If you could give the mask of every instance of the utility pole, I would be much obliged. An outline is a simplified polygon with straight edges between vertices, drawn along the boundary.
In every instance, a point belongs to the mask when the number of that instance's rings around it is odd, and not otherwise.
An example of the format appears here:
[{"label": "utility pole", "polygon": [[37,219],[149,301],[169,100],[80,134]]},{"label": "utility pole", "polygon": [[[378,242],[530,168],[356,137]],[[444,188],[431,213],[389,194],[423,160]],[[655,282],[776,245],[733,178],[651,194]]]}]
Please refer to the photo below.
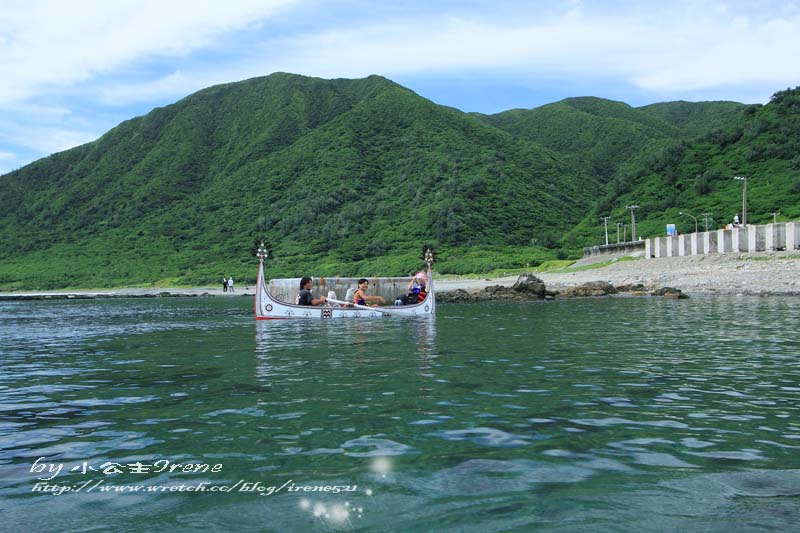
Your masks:
[{"label": "utility pole", "polygon": [[706,232],[708,232],[708,221],[712,213],[704,212],[702,215],[704,219],[705,229]]},{"label": "utility pole", "polygon": [[600,217],[600,219],[604,221],[605,237],[605,245],[607,246],[609,245],[608,230],[608,220],[611,216],[606,216],[604,217]]},{"label": "utility pole", "polygon": [[632,238],[631,240],[632,242],[636,240],[635,218],[634,211],[634,210],[639,208],[639,206],[637,205],[628,205],[630,206],[626,206],[626,208],[631,210],[631,220]]},{"label": "utility pole", "polygon": [[743,181],[742,209],[742,226],[746,227],[747,223],[747,190],[748,176],[734,176],[734,179],[737,180]]},{"label": "utility pole", "polygon": [[620,242],[620,228],[625,225],[619,221],[617,224],[616,222],[617,230],[617,244],[621,243]]}]

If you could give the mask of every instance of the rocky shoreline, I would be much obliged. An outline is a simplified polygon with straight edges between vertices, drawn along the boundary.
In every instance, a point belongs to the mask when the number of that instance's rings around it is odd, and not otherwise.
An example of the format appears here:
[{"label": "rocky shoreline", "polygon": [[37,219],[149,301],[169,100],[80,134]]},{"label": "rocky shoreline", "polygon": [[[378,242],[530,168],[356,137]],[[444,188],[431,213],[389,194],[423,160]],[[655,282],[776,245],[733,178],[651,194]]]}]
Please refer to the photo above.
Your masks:
[{"label": "rocky shoreline", "polygon": [[[800,251],[719,254],[651,259],[619,260],[603,267],[584,270],[574,268],[550,272],[535,272],[521,276],[510,276],[498,278],[435,278],[438,302],[504,300],[524,300],[617,295],[680,297],[675,294],[691,296],[718,295],[800,296]],[[220,288],[129,288],[102,290],[51,291],[23,291],[0,293],[0,300],[82,299],[101,298],[224,297],[253,296],[253,287],[245,286],[232,293],[223,293]],[[539,281],[526,280],[531,275]],[[573,266],[581,267],[582,261]]]},{"label": "rocky shoreline", "polygon": [[[567,270],[534,273],[546,286],[547,290],[561,298],[588,295],[601,295],[603,290],[607,290],[607,294],[632,295],[638,296],[655,295],[672,288],[689,297],[720,295],[761,296],[800,296],[800,250],[793,251],[719,254],[651,259],[623,257],[600,256],[580,261]],[[495,285],[511,288],[517,282],[517,275],[502,278],[465,280],[449,279],[436,280],[437,300],[446,299],[445,293],[462,289],[468,293]],[[600,268],[580,269],[597,260],[613,262]],[[602,283],[613,286],[616,292],[604,289]],[[515,296],[505,292],[503,296]],[[481,294],[475,299],[483,299]]]},{"label": "rocky shoreline", "polygon": [[510,287],[503,285],[493,285],[479,289],[467,290],[459,288],[452,291],[437,293],[437,302],[446,303],[456,303],[490,301],[498,300],[510,301],[551,300],[559,298],[576,298],[618,295],[641,296],[660,296],[668,298],[688,298],[681,290],[670,287],[654,288],[649,289],[641,284],[615,286],[605,281],[593,281],[565,288],[561,291],[555,291],[547,290],[543,281],[532,273],[525,273],[520,275],[515,283]]},{"label": "rocky shoreline", "polygon": [[570,272],[555,272],[538,274],[551,290],[559,290],[591,281],[606,281],[616,286],[641,284],[649,290],[655,290],[665,287],[675,287],[690,296],[719,295],[800,296],[800,250],[793,251],[717,254],[618,261],[602,268]]}]

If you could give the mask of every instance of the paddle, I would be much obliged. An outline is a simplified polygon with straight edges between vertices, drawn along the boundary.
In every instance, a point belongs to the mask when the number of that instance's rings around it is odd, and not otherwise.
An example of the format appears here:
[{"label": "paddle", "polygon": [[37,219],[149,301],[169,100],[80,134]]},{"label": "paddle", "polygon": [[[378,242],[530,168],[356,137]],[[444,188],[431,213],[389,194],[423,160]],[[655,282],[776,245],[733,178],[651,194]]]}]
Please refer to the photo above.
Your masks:
[{"label": "paddle", "polygon": [[360,309],[372,311],[376,311],[381,313],[385,313],[390,315],[403,316],[408,316],[403,313],[389,309],[381,307],[371,307],[344,301],[339,300],[331,298],[327,298],[327,301],[332,303],[343,304],[350,308]]}]

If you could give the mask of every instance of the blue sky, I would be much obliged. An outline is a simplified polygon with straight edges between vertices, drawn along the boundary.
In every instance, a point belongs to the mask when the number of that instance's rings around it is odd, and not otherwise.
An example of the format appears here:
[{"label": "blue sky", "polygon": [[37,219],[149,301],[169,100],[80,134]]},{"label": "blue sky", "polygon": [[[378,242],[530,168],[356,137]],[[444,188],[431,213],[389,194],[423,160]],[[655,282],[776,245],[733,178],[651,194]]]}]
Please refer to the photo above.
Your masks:
[{"label": "blue sky", "polygon": [[3,0],[0,15],[0,174],[48,155],[95,139],[122,121],[168,104],[205,87],[281,71],[325,78],[358,78],[379,73],[437,103],[469,111],[493,113],[513,108],[531,108],[572,96],[600,96],[637,106],[672,100],[727,100],[764,104],[775,91],[800,84],[800,1],[598,1],[424,0],[420,1],[300,0]]}]

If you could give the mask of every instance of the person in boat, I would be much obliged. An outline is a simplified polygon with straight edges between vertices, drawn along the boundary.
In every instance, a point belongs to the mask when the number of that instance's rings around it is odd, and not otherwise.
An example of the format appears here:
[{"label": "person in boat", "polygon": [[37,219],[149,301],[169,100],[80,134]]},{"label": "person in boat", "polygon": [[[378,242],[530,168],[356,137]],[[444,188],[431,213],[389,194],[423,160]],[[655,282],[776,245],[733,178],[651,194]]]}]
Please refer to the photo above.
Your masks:
[{"label": "person in boat", "polygon": [[313,285],[312,277],[302,277],[300,283],[300,290],[297,301],[298,305],[315,306],[324,304],[328,301],[324,295],[319,298],[314,298],[311,289]]},{"label": "person in boat", "polygon": [[427,296],[426,287],[426,275],[420,270],[412,279],[408,287],[408,292],[409,302],[412,303],[423,300]]},{"label": "person in boat", "polygon": [[395,301],[395,305],[406,305],[420,302],[425,299],[427,294],[426,289],[426,275],[421,271],[414,275],[408,285],[407,293],[398,297]]},{"label": "person in boat", "polygon": [[364,306],[369,305],[373,306],[385,304],[385,301],[383,297],[378,295],[367,295],[366,292],[369,286],[369,282],[365,277],[358,280],[358,288],[354,294],[354,302],[355,304]]}]

